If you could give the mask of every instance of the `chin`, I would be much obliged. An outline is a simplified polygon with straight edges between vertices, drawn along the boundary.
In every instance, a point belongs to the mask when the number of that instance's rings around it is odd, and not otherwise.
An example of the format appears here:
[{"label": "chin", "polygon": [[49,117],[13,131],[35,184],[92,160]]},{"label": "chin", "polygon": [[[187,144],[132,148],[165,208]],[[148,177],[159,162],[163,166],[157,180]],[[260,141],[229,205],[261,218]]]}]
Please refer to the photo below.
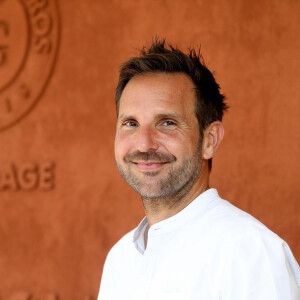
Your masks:
[{"label": "chin", "polygon": [[148,200],[155,199],[163,199],[171,197],[173,197],[176,192],[174,194],[174,191],[164,190],[161,188],[157,188],[157,184],[154,188],[151,188],[151,185],[146,186],[148,187],[143,188],[135,186],[130,186],[144,199],[150,199]]}]

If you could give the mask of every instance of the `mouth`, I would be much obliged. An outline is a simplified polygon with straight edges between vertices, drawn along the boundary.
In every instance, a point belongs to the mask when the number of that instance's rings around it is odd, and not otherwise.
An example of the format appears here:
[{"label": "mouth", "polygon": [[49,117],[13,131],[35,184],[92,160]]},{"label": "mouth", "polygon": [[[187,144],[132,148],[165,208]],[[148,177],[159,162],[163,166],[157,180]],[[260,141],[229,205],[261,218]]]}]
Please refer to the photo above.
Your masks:
[{"label": "mouth", "polygon": [[164,166],[168,162],[158,162],[152,161],[154,162],[146,161],[136,161],[138,162],[133,161],[132,162],[139,170],[144,171],[154,171],[159,169]]}]

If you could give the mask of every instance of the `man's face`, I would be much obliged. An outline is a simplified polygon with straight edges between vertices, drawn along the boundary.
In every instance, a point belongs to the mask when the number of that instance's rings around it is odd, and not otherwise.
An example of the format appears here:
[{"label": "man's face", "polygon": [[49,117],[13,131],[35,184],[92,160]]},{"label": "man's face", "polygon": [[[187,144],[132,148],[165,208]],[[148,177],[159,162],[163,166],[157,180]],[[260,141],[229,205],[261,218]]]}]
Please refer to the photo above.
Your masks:
[{"label": "man's face", "polygon": [[178,73],[172,74],[157,73],[136,76],[127,84],[121,96],[115,141],[115,159],[120,173],[127,183],[139,193],[145,199],[174,197],[178,192],[191,187],[197,180],[202,166],[201,143],[197,119],[195,115],[195,93],[192,81],[184,74]]}]

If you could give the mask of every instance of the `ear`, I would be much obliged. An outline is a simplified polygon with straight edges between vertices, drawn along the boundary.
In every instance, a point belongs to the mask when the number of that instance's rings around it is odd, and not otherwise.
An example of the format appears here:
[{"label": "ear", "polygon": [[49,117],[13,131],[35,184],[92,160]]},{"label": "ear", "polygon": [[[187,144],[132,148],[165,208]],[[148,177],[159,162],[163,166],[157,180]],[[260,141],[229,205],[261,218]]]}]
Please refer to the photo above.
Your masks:
[{"label": "ear", "polygon": [[202,155],[203,159],[207,159],[207,160],[213,157],[217,150],[224,136],[224,128],[221,122],[220,121],[217,121],[213,122],[205,129],[202,144]]}]

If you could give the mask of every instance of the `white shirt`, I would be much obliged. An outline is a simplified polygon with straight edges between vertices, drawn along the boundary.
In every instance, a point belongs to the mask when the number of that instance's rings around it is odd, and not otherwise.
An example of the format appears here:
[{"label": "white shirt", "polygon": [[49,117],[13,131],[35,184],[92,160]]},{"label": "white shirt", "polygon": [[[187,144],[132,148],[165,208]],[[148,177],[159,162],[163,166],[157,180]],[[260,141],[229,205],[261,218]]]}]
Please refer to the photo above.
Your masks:
[{"label": "white shirt", "polygon": [[148,233],[147,247],[145,250],[144,233],[148,225],[147,218],[143,220],[137,228],[126,235],[112,248],[107,257],[104,267],[98,300],[206,300],[300,300],[300,269],[287,244],[253,217],[221,199],[215,189],[209,189],[199,196],[180,212],[173,216],[151,226]]}]

